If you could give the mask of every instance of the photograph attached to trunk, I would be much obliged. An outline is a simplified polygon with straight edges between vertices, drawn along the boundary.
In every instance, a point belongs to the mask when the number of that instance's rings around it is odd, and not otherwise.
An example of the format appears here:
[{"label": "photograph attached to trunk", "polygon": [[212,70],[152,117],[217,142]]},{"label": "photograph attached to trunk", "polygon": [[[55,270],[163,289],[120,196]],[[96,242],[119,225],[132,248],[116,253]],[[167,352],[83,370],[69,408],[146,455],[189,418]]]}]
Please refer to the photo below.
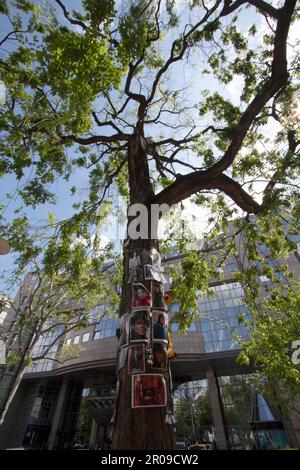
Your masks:
[{"label": "photograph attached to trunk", "polygon": [[164,407],[167,403],[166,384],[164,376],[160,374],[141,374],[137,375],[132,375],[132,408],[147,407]]},{"label": "photograph attached to trunk", "polygon": [[129,331],[130,335],[129,338],[130,342],[140,341],[144,340],[148,340],[150,333],[150,309],[141,309],[132,311],[130,318],[129,324],[130,326]]}]

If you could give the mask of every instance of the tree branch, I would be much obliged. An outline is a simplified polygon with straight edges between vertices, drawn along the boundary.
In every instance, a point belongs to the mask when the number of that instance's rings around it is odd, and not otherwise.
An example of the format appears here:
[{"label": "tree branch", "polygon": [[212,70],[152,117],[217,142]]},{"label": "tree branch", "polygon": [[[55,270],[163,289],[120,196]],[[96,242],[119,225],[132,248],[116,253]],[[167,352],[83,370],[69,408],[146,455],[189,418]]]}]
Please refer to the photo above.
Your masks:
[{"label": "tree branch", "polygon": [[[188,32],[184,34],[182,47],[179,53],[176,56],[176,49],[178,45],[178,41],[174,41],[171,48],[170,55],[168,59],[163,66],[158,72],[153,82],[152,88],[149,96],[147,99],[147,105],[149,105],[153,99],[155,95],[157,86],[162,76],[168,69],[170,65],[182,59],[186,50],[188,46],[188,41],[190,37],[202,24],[206,22],[209,18],[217,9],[221,2],[220,0],[217,0],[214,6],[208,11],[206,13],[203,18],[194,25]],[[209,26],[218,20],[218,18],[211,23],[209,23]]]},{"label": "tree branch", "polygon": [[[19,33],[22,34],[24,34],[30,31],[28,30],[16,30],[9,32],[0,42],[0,47],[4,44],[6,40],[10,39],[10,38],[11,35]],[[15,40],[17,38],[11,38]]]},{"label": "tree branch", "polygon": [[89,145],[99,143],[109,143],[121,141],[127,141],[129,136],[123,133],[119,134],[119,133],[111,136],[99,135],[83,138],[79,138],[73,135],[65,136],[61,136],[61,142],[63,143],[69,140],[71,140],[81,145]]},{"label": "tree branch", "polygon": [[277,19],[279,16],[279,10],[274,7],[263,0],[236,0],[236,1],[232,3],[232,0],[225,0],[224,3],[224,7],[220,15],[221,16],[225,16],[231,13],[244,4],[248,3],[254,6],[258,9],[272,17]]},{"label": "tree branch", "polygon": [[279,92],[282,88],[286,86],[288,78],[286,51],[286,42],[292,15],[296,5],[296,0],[286,0],[284,5],[280,11],[280,15],[277,24],[274,45],[272,68],[271,76],[262,87],[245,111],[236,127],[234,136],[227,150],[221,160],[211,167],[211,175],[216,176],[220,174],[228,168],[234,160],[236,155],[240,149],[244,139],[255,118],[270,99]]},{"label": "tree branch", "polygon": [[137,61],[135,64],[130,63],[129,66],[129,71],[127,75],[126,83],[125,84],[125,94],[130,98],[136,101],[145,106],[146,100],[145,96],[141,94],[131,92],[130,90],[130,86],[136,69],[140,64],[143,60],[144,56],[142,55]]},{"label": "tree branch", "polygon": [[55,0],[55,1],[61,8],[65,17],[70,23],[74,25],[81,26],[85,32],[88,28],[87,25],[83,22],[79,20],[77,20],[71,17],[64,4],[59,0]]},{"label": "tree branch", "polygon": [[169,187],[165,189],[155,196],[154,203],[159,204],[165,203],[170,206],[179,202],[189,197],[193,194],[202,190],[213,189],[218,189],[224,191],[240,208],[249,213],[256,213],[261,211],[261,207],[247,192],[243,190],[242,186],[227,176],[222,174],[212,179],[209,174],[210,170],[205,170],[191,173],[186,175],[178,175],[176,181],[172,183]]},{"label": "tree branch", "polygon": [[119,135],[123,135],[123,133],[113,121],[107,121],[101,122],[98,117],[95,111],[94,112],[93,110],[92,115],[95,121],[99,128],[100,127],[104,127],[109,126],[116,130]]},{"label": "tree branch", "polygon": [[286,155],[282,162],[281,167],[277,168],[265,188],[263,192],[263,201],[262,206],[266,206],[269,199],[270,195],[276,184],[280,179],[283,175],[286,168],[290,169],[291,167],[290,162],[286,161],[288,157],[294,153],[297,147],[300,143],[295,137],[296,133],[294,130],[289,130],[287,135],[288,139],[288,150]]}]

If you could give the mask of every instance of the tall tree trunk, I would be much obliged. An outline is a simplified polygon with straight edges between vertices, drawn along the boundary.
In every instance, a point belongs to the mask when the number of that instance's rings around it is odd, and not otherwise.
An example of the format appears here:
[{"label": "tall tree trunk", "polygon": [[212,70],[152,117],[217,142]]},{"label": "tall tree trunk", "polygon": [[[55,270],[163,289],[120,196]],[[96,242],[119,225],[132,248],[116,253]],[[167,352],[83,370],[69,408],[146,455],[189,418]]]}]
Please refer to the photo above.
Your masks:
[{"label": "tall tree trunk", "polygon": [[[132,408],[132,376],[129,372],[128,361],[128,348],[124,346],[127,358],[124,363],[118,366],[118,382],[113,434],[113,449],[132,450],[160,450],[173,449],[173,433],[172,426],[166,422],[167,407],[148,407]],[[148,239],[132,239],[128,237],[124,245],[124,268],[122,297],[120,307],[120,317],[131,311],[132,299],[132,285],[129,277],[129,258],[134,253],[141,254],[142,270],[144,264],[153,264],[153,252],[157,256],[159,252],[159,246],[157,238],[151,234],[152,225],[151,216],[151,203],[154,195],[150,179],[146,152],[142,136],[135,134],[129,143],[129,149],[128,162],[130,178],[130,204],[144,204],[148,209]],[[162,372],[166,383],[168,408],[170,408],[171,398],[170,394],[171,380],[169,368]],[[143,277],[136,282],[141,282],[147,290],[151,293],[151,282]],[[158,371],[152,368],[145,359],[145,374],[157,373]],[[129,225],[131,221],[129,217]]]},{"label": "tall tree trunk", "polygon": [[16,373],[13,377],[12,383],[9,383],[7,394],[4,398],[3,402],[1,402],[0,418],[0,427],[4,422],[5,418],[9,408],[12,402],[19,387],[21,381],[23,377],[27,366],[26,365],[26,359],[23,359],[19,365]]}]

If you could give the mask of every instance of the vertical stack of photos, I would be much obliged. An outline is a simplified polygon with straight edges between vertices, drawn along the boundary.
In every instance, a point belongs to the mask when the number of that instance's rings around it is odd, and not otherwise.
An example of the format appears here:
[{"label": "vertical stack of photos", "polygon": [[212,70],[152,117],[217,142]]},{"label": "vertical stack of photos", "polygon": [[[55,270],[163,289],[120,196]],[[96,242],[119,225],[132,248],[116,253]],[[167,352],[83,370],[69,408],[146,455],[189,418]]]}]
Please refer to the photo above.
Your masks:
[{"label": "vertical stack of photos", "polygon": [[[158,265],[143,264],[143,255],[135,252],[130,254],[129,271],[129,282],[131,286],[131,313],[123,315],[123,326],[128,336],[128,372],[131,376],[131,404],[132,408],[149,407],[167,407],[167,397],[166,376],[168,369],[168,355],[167,351],[168,341],[168,316],[166,312],[167,308],[164,299],[164,279]],[[156,251],[158,260],[159,255]]]}]

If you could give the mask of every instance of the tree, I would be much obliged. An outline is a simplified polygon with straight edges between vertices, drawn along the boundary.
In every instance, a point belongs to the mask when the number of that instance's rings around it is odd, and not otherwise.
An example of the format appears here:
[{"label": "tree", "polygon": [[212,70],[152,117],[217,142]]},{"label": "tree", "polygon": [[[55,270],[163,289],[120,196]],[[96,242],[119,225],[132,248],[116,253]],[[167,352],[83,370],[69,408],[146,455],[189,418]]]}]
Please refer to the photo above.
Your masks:
[{"label": "tree", "polygon": [[[285,260],[292,249],[293,243],[291,239],[294,236],[287,232],[286,227],[277,219],[273,217],[272,225],[268,223],[268,232],[264,226],[261,232],[260,228],[264,221],[259,222],[254,233],[245,244],[246,257],[250,260],[250,267],[246,268],[242,266],[238,277],[244,286],[245,296],[245,303],[251,315],[247,318],[242,314],[238,321],[246,326],[248,333],[248,337],[243,339],[235,337],[243,350],[239,356],[238,363],[246,365],[253,364],[258,373],[254,375],[253,380],[257,390],[261,391],[281,411],[282,415],[288,416],[291,411],[299,408],[297,400],[300,390],[299,362],[297,358],[299,323],[299,279],[295,279],[291,270]],[[246,228],[252,232],[254,223]]]},{"label": "tree", "polygon": [[[102,202],[109,200],[108,190],[114,183],[128,203],[128,237],[124,245],[122,298],[120,304],[120,316],[128,311],[131,304],[131,293],[128,281],[129,254],[144,250],[147,265],[153,263],[152,250],[160,251],[156,234],[157,222],[149,218],[142,228],[147,237],[134,239],[130,234],[130,225],[137,216],[135,203],[149,208],[164,204],[162,211],[192,196],[197,204],[211,209],[217,222],[213,234],[224,233],[227,221],[238,214],[237,207],[247,215],[254,214],[266,220],[289,200],[291,215],[299,214],[297,177],[299,169],[299,133],[294,99],[299,73],[299,60],[291,47],[287,51],[289,28],[297,17],[296,0],[269,2],[262,0],[193,1],[182,14],[177,14],[174,1],[131,1],[118,10],[114,1],[83,1],[81,10],[70,13],[62,1],[56,0],[55,4],[64,17],[64,23],[59,25],[54,7],[44,14],[40,7],[26,1],[15,2],[22,15],[12,17],[5,2],[1,2],[1,10],[13,27],[1,42],[9,47],[7,60],[1,59],[1,77],[7,88],[7,97],[2,116],[1,173],[14,173],[20,182],[17,193],[25,205],[34,206],[55,200],[48,186],[59,177],[70,178],[72,171],[89,170],[90,185],[88,198],[75,207],[75,213],[70,219],[59,223],[59,239],[45,249],[47,265],[57,270],[68,239],[75,236],[90,239],[91,228],[96,224],[99,216],[97,209]],[[131,393],[127,367],[120,370],[113,447],[125,449],[168,449],[172,447],[172,433],[162,408],[131,409],[129,405]],[[185,63],[195,79],[207,73],[220,87],[214,91],[196,89],[189,93],[179,80]],[[12,229],[29,224],[24,212],[11,224],[2,223],[5,233],[14,249],[21,249],[23,263],[33,250],[28,236],[15,243]],[[222,89],[238,77],[243,82],[239,103],[233,102]],[[209,273],[202,258],[203,277],[198,276],[200,287],[205,288]],[[258,21],[265,21],[267,31],[263,36],[256,26]],[[253,23],[243,31],[243,20],[255,14]],[[186,326],[190,319],[185,308],[181,324]],[[194,263],[199,263],[191,253],[189,276]],[[262,181],[261,198],[254,196]],[[266,124],[273,126],[266,136]]]},{"label": "tree", "polygon": [[208,431],[211,432],[213,426],[211,408],[209,397],[207,390],[201,388],[201,382],[186,382],[179,387],[180,393],[176,392],[176,426],[179,430],[181,439],[183,437],[187,444],[188,441],[201,442],[208,440]]},{"label": "tree", "polygon": [[[7,364],[1,367],[1,384],[5,392],[1,397],[0,424],[3,424],[7,412],[28,366],[46,360],[61,363],[79,356],[82,346],[63,344],[65,337],[69,332],[75,331],[100,323],[103,317],[108,312],[97,311],[96,307],[104,304],[105,300],[109,294],[111,301],[109,309],[114,309],[114,301],[118,300],[118,295],[115,299],[112,290],[112,283],[115,275],[108,275],[107,266],[100,269],[99,263],[96,270],[89,258],[85,258],[84,269],[76,275],[74,271],[81,247],[79,243],[71,249],[72,253],[67,262],[74,264],[70,274],[66,269],[59,272],[46,272],[38,259],[32,260],[26,268],[31,269],[24,279],[15,273],[10,280],[14,285],[18,282],[19,288],[18,293],[15,299],[5,299],[5,304],[9,306],[11,320],[7,327],[0,330],[1,337],[7,345]],[[81,260],[81,268],[83,268],[83,260]]]}]

